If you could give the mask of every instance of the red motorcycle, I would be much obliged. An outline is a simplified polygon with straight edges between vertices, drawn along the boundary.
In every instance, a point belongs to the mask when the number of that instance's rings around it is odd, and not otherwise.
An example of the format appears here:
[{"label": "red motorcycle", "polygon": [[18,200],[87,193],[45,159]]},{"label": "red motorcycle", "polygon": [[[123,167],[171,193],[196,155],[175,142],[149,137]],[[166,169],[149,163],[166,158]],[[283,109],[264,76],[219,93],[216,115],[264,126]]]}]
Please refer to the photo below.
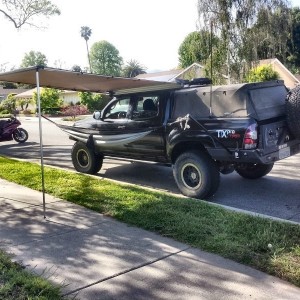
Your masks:
[{"label": "red motorcycle", "polygon": [[22,123],[17,119],[14,117],[12,117],[6,120],[0,120],[0,142],[5,141],[9,141],[14,139],[16,142],[20,143],[24,143],[28,138],[28,132],[24,129],[19,127]]}]

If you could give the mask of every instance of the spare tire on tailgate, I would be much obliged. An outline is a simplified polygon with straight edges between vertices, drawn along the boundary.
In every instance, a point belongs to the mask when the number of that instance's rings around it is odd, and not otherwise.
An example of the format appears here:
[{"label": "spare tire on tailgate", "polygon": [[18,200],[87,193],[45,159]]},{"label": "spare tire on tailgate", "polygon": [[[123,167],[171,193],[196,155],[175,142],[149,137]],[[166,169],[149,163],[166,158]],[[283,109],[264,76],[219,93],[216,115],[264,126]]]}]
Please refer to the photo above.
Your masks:
[{"label": "spare tire on tailgate", "polygon": [[300,86],[297,86],[297,87],[293,89],[287,94],[286,101],[286,105],[287,121],[289,128],[291,132],[295,137],[295,138],[300,139]]}]

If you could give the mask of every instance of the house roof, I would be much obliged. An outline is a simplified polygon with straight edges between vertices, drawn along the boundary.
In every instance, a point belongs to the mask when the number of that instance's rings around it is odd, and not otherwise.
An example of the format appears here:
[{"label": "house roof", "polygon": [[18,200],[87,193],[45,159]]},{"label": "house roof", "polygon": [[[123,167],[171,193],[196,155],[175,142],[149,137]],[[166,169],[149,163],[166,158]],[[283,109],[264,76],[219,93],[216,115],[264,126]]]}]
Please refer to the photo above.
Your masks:
[{"label": "house roof", "polygon": [[152,73],[141,74],[135,77],[135,78],[151,80],[158,81],[173,82],[183,74],[189,71],[194,68],[204,69],[203,68],[203,66],[197,63],[194,63],[188,67],[184,69],[175,69],[167,71],[158,72]]},{"label": "house roof", "polygon": [[[20,98],[18,99],[25,98],[32,98],[35,91],[36,93],[37,89],[35,88],[32,89],[28,90],[24,92],[20,93],[15,96],[15,98]],[[62,94],[72,94],[77,93],[77,91],[63,90],[59,93]],[[43,89],[44,88],[40,88],[41,92]]]},{"label": "house roof", "polygon": [[296,77],[299,82],[300,82],[300,74],[295,74],[294,76]]},{"label": "house roof", "polygon": [[20,88],[12,89],[8,89],[1,87],[0,88],[0,95],[2,96],[6,96],[10,94],[16,94],[21,93],[27,90],[27,89]]},{"label": "house roof", "polygon": [[165,71],[152,73],[148,73],[137,75],[135,78],[151,80],[158,81],[164,81],[168,82],[179,74],[184,70],[180,69],[175,69],[173,70]]},{"label": "house roof", "polygon": [[22,89],[18,88],[14,89],[5,89],[7,88],[0,87],[0,101],[4,100],[5,99],[6,99],[9,94],[17,94],[25,91],[28,89]]},{"label": "house roof", "polygon": [[36,92],[37,89],[36,88],[32,88],[34,89],[27,90],[24,92],[22,92],[16,95],[15,98],[22,99],[26,99],[24,98],[28,99],[33,97],[33,93]]},{"label": "house roof", "polygon": [[276,64],[280,69],[283,72],[292,79],[295,83],[300,84],[300,83],[299,79],[288,70],[277,58],[270,58],[272,59],[268,59],[260,60],[259,63],[260,66],[265,65],[271,65]]}]

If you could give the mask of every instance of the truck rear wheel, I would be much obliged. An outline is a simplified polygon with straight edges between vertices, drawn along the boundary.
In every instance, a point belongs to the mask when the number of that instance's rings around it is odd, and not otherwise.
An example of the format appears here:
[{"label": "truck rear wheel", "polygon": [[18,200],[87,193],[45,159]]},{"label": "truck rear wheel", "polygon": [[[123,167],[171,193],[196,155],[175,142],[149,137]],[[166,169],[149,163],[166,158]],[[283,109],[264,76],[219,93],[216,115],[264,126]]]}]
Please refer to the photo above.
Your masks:
[{"label": "truck rear wheel", "polygon": [[173,175],[179,189],[184,195],[190,197],[203,199],[208,198],[214,194],[218,188],[220,180],[220,174],[216,163],[210,156],[203,152],[197,151],[188,151],[190,152],[185,152],[178,156],[173,167]]},{"label": "truck rear wheel", "polygon": [[287,96],[286,101],[286,105],[287,121],[289,128],[291,132],[296,138],[300,139],[300,117],[299,119],[300,113],[300,86],[298,86],[290,91]]},{"label": "truck rear wheel", "polygon": [[90,174],[95,174],[101,169],[103,161],[103,157],[102,156],[97,154],[88,147],[82,142],[77,141],[73,146],[71,156],[72,156],[72,160],[74,167],[78,172]]},{"label": "truck rear wheel", "polygon": [[273,163],[271,164],[254,164],[249,163],[245,164],[240,164],[235,167],[235,171],[241,176],[247,179],[257,179],[262,177],[268,174],[272,169],[274,165]]}]

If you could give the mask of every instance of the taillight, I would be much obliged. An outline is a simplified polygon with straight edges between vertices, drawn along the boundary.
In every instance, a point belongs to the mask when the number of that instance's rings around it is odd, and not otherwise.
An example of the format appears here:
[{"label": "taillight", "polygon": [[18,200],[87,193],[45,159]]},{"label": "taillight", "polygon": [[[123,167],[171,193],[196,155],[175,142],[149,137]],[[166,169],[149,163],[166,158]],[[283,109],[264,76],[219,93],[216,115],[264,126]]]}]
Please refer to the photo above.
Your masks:
[{"label": "taillight", "polygon": [[243,148],[246,149],[255,149],[257,146],[257,124],[251,124],[247,129],[244,136],[243,144]]}]

